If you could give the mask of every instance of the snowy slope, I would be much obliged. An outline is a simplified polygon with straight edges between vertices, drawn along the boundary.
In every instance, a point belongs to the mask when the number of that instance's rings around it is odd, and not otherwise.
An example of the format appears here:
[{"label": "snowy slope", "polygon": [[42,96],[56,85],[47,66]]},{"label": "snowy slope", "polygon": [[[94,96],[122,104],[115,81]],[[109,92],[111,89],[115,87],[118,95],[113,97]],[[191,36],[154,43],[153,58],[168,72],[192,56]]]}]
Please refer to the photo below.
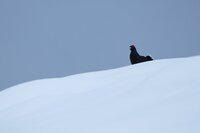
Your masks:
[{"label": "snowy slope", "polygon": [[200,56],[187,58],[171,59],[160,60],[128,66],[121,68],[110,70],[80,74],[61,78],[39,80],[30,82],[15,86],[0,92],[0,133],[200,133]]}]

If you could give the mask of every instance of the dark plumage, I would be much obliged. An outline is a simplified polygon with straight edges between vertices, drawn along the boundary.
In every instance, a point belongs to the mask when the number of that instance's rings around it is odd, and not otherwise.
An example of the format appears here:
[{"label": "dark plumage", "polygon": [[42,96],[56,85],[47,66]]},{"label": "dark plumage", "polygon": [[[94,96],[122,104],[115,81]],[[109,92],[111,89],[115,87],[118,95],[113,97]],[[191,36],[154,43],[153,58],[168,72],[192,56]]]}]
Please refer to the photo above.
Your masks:
[{"label": "dark plumage", "polygon": [[131,45],[130,47],[131,53],[130,54],[130,58],[131,64],[134,64],[144,62],[153,60],[151,56],[143,56],[139,55],[134,45]]}]

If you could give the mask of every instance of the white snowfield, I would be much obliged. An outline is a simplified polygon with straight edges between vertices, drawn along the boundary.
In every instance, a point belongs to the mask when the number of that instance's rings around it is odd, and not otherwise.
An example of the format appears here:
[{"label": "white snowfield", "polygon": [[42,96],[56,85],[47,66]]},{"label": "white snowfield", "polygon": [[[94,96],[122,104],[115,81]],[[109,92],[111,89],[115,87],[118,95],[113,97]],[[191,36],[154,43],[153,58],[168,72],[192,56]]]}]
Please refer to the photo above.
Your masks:
[{"label": "white snowfield", "polygon": [[195,57],[172,59],[157,60],[149,62],[132,65],[116,69],[81,74],[60,78],[39,80],[26,83],[12,87],[0,92],[0,133],[200,133],[200,56]]}]

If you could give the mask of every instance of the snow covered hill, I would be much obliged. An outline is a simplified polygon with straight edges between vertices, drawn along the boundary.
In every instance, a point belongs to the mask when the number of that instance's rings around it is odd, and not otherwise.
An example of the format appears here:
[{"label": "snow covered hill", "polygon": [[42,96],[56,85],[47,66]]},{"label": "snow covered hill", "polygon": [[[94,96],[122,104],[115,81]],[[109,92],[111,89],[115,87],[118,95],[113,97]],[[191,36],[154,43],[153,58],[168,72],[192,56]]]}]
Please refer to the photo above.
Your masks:
[{"label": "snow covered hill", "polygon": [[48,79],[34,81],[22,84],[12,87],[0,92],[0,133],[200,133],[200,56],[195,57],[174,59],[159,60],[123,67],[117,69],[74,75],[62,78]]}]

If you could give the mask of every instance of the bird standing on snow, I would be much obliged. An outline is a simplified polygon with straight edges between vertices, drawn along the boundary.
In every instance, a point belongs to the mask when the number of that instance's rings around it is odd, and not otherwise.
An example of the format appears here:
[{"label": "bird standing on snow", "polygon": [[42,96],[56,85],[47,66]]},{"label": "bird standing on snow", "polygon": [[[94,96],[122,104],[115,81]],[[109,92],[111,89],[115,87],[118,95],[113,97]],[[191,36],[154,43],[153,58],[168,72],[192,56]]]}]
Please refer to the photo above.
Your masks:
[{"label": "bird standing on snow", "polygon": [[144,62],[153,60],[151,56],[147,55],[149,56],[143,56],[139,55],[137,51],[135,46],[133,45],[131,45],[130,48],[131,51],[130,56],[130,60],[131,64],[134,64]]}]

